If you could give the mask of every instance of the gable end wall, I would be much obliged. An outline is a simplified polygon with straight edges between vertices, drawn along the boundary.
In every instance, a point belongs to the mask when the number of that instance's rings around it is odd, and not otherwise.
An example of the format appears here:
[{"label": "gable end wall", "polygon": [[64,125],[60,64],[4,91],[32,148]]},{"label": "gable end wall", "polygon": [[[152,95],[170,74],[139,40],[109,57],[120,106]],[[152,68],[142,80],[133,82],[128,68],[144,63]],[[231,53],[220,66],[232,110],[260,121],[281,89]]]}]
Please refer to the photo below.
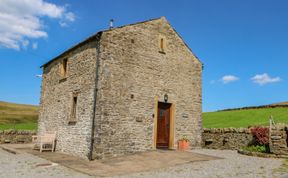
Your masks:
[{"label": "gable end wall", "polygon": [[[93,158],[100,159],[142,151],[156,149],[153,147],[154,137],[154,121],[155,101],[163,101],[164,94],[168,94],[169,100],[167,101],[175,106],[175,149],[178,139],[185,136],[191,141],[189,146],[196,147],[200,147],[201,141],[202,121],[201,123],[202,97],[202,65],[190,51],[164,18],[160,19],[104,32],[100,44],[100,55],[99,82],[98,89],[94,139]],[[164,36],[166,40],[166,45],[165,54],[159,52],[159,37]]]}]

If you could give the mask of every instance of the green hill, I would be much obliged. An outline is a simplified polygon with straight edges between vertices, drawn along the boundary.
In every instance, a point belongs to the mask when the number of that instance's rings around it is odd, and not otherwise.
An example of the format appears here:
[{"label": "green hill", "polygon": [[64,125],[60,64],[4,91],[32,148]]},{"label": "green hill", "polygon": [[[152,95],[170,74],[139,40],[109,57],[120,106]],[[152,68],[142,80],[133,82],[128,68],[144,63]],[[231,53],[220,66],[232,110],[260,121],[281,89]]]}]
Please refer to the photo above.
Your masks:
[{"label": "green hill", "polygon": [[37,128],[38,110],[38,106],[28,105],[19,104],[4,102],[0,101],[0,130],[11,129],[36,130],[35,129]]},{"label": "green hill", "polygon": [[[272,115],[276,123],[288,123],[288,107],[277,107],[275,108],[246,109],[235,110],[223,111],[209,112],[203,113],[203,128],[210,128],[241,127],[245,127],[259,125],[268,125],[269,121],[268,119],[270,115]],[[9,129],[37,130],[37,125],[38,111],[39,107],[38,106],[18,104],[5,102],[0,101],[0,130]],[[277,105],[280,103],[276,103]]]},{"label": "green hill", "polygon": [[223,111],[209,112],[203,113],[203,127],[206,128],[216,128],[235,127],[239,128],[240,127],[244,127],[260,125],[268,125],[269,123],[269,116],[272,115],[276,123],[288,123],[288,108],[282,107],[276,107],[278,108],[273,108],[251,109],[245,109],[237,110]]}]

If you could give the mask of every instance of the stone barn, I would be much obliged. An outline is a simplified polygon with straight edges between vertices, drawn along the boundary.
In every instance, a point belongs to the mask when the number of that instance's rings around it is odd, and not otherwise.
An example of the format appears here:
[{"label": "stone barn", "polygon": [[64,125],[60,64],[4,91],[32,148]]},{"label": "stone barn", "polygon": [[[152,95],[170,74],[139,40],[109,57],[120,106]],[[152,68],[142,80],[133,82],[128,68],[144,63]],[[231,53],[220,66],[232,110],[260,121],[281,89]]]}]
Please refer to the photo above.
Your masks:
[{"label": "stone barn", "polygon": [[185,136],[189,139],[191,147],[200,147],[202,127],[201,115],[202,109],[202,64],[164,17],[101,31],[72,47],[42,66],[43,70],[43,75],[38,128],[38,135],[50,131],[57,131],[57,137],[56,150],[76,156],[88,159],[101,159],[126,154],[158,149],[177,149],[177,140]]}]

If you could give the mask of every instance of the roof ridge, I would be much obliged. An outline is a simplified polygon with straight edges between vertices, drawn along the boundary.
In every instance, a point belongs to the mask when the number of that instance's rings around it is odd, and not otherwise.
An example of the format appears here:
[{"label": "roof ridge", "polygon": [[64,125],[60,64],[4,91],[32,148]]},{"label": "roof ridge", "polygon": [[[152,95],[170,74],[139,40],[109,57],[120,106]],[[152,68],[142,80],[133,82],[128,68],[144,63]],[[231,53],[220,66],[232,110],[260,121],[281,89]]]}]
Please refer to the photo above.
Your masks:
[{"label": "roof ridge", "polygon": [[117,29],[129,26],[138,25],[139,24],[148,22],[161,19],[162,18],[167,19],[163,16],[159,16],[161,17],[149,19],[144,21],[141,21],[129,24],[123,25],[116,27],[114,27],[110,29],[103,30],[102,32],[110,31],[111,29],[111,31]]}]

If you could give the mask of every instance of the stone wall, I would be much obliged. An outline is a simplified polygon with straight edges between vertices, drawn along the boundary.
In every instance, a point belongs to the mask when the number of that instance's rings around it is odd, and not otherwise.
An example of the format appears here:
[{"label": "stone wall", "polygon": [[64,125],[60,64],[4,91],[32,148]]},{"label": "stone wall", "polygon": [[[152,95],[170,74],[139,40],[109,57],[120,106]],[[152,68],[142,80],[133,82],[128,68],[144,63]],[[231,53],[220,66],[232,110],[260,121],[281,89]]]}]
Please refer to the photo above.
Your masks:
[{"label": "stone wall", "polygon": [[[93,143],[93,158],[99,159],[147,150],[155,149],[155,131],[156,125],[154,120],[157,112],[157,102],[164,102],[164,94],[169,95],[168,103],[172,103],[175,122],[175,139],[171,145],[177,144],[177,140],[185,135],[190,141],[191,147],[200,147],[202,126],[201,116],[202,102],[202,65],[165,18],[157,19],[104,31],[100,33],[98,39],[90,38],[64,53],[48,64],[44,66],[42,86],[40,114],[39,113],[38,135],[50,131],[57,131],[57,141],[56,150],[61,151],[85,158],[89,157],[91,143]],[[69,124],[73,100],[73,96],[76,91],[78,97],[77,112],[77,123]],[[63,59],[68,59],[67,77],[63,78],[60,71]],[[164,39],[163,49],[161,50],[160,39]],[[92,121],[95,117],[94,126]]]},{"label": "stone wall", "polygon": [[202,135],[202,147],[204,148],[219,149],[233,149],[231,150],[239,149],[242,147],[247,146],[252,143],[253,139],[253,137],[251,134],[250,129],[246,128],[220,128],[212,129],[214,128],[210,129],[204,129]]},{"label": "stone wall", "polygon": [[9,130],[3,130],[5,131],[0,131],[0,144],[4,144],[10,143],[14,144],[23,143],[31,143],[32,141],[32,135],[36,135],[36,132],[34,131],[27,131]]},{"label": "stone wall", "polygon": [[[250,129],[246,128],[221,128],[217,129],[214,128],[210,129],[203,129],[202,138],[202,147],[204,148],[221,149],[233,149],[231,150],[239,149],[242,147],[248,146],[253,143],[253,137],[250,131]],[[287,139],[288,131],[288,126],[284,124],[277,124],[271,128],[270,141],[269,145],[271,153],[282,155],[288,155],[288,137]]]},{"label": "stone wall", "polygon": [[279,154],[284,154],[288,155],[288,137],[287,139],[288,131],[288,125],[281,124],[277,124],[279,125],[273,126],[271,128],[271,135],[270,146],[270,150],[272,153]]},{"label": "stone wall", "polygon": [[[201,78],[202,72],[202,65],[166,20],[165,18],[161,18],[155,20],[115,29],[103,32],[100,44],[100,61],[95,128],[94,158],[100,159],[108,157],[148,150],[155,149],[154,127],[156,127],[154,120],[155,114],[155,104],[157,110],[157,101],[164,102],[164,94],[168,95],[168,103],[172,103],[175,108],[175,137],[173,145],[177,145],[177,140],[185,135],[190,141],[191,147],[200,147],[202,126],[201,118],[202,98]],[[163,37],[165,50],[161,51],[159,42]]]},{"label": "stone wall", "polygon": [[[56,151],[60,151],[64,152],[87,159],[90,152],[91,140],[92,124],[94,100],[96,67],[96,50],[97,40],[90,41],[65,54],[58,59],[53,61],[49,65],[44,66],[43,73],[41,99],[38,126],[38,134],[42,134],[46,132],[57,131],[57,140]],[[74,95],[77,95],[76,122],[70,122],[71,118],[73,98]],[[61,76],[61,67],[63,59],[68,59],[68,65],[67,72],[65,77]]]}]

